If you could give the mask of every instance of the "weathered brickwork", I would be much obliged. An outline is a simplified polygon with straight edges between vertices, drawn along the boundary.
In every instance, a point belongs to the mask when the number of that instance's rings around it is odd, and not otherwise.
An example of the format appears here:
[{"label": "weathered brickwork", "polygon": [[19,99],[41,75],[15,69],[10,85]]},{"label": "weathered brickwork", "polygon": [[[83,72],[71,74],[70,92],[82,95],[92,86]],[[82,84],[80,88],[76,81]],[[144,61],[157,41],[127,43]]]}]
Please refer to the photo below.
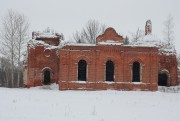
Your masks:
[{"label": "weathered brickwork", "polygon": [[124,38],[116,33],[116,31],[112,28],[110,27],[106,29],[104,33],[104,34],[101,35],[97,37],[96,42],[97,45],[99,41],[100,42],[105,42],[109,40],[112,40],[116,42],[120,42],[123,43],[124,42]]},{"label": "weathered brickwork", "polygon": [[[96,46],[92,47],[86,46],[87,47],[75,46],[67,46],[63,48],[60,52],[59,69],[60,67],[59,76],[59,81],[60,89],[89,89],[94,90],[99,89],[113,89],[132,90],[136,89],[147,90],[157,90],[157,85],[158,77],[157,79],[158,69],[158,49],[156,48],[133,47],[113,46],[115,45],[110,46],[106,46],[102,45],[104,46]],[[78,79],[77,75],[78,65],[77,65],[80,60],[85,60],[87,63],[87,82],[83,83],[79,82]],[[105,79],[106,74],[105,73],[105,69],[106,63],[109,59],[110,60],[114,62],[115,67],[114,72],[115,72],[114,77],[114,82],[110,83],[106,82]],[[141,82],[136,84],[132,82],[132,65],[134,61],[138,61],[141,65]]]},{"label": "weathered brickwork", "polygon": [[[59,48],[57,47],[49,49],[45,46],[39,45],[32,47],[28,44],[28,59],[25,68],[25,72],[27,76],[25,79],[25,85],[28,87],[37,86],[51,83],[55,82],[59,84],[59,90],[104,90],[108,89],[123,90],[144,90],[155,91],[158,89],[158,85],[159,79],[158,75],[162,73],[167,75],[168,78],[161,76],[161,81],[167,81],[167,86],[173,86],[178,84],[178,77],[176,55],[165,55],[159,54],[159,49],[156,47],[131,46],[127,45],[123,45],[124,38],[116,33],[116,31],[112,28],[108,28],[103,35],[100,35],[97,39],[96,44],[92,45],[78,44],[72,45],[72,44],[63,46],[65,47]],[[56,46],[60,43],[60,38],[39,38],[33,41],[41,40],[51,45]],[[113,63],[113,65],[110,73],[113,74],[112,81],[107,81],[107,77],[109,73],[107,69],[107,62]],[[109,40],[114,40],[115,43],[102,44],[101,42],[109,42]],[[136,74],[134,70],[136,62],[137,64],[136,70]],[[82,60],[85,64],[83,65],[79,64]],[[84,78],[84,81],[80,80],[80,79]],[[79,74],[81,70],[82,74]],[[134,81],[136,78],[138,81]],[[82,66],[82,68],[79,67]]]},{"label": "weathered brickwork", "polygon": [[159,55],[159,73],[166,73],[168,76],[167,85],[170,86],[174,86],[178,84],[178,77],[177,60],[175,55],[168,55],[170,56],[163,55]]},{"label": "weathered brickwork", "polygon": [[[28,47],[28,56],[27,65],[29,65],[25,68],[27,68],[27,80],[25,84],[28,87],[34,86],[38,86],[43,85],[44,71],[49,70],[50,70],[51,74],[50,72],[51,79],[51,83],[56,82],[58,81],[59,63],[57,53],[56,55],[57,49],[46,49],[44,46],[40,45],[38,47],[38,45],[34,48]],[[59,41],[59,39],[56,40]]]}]

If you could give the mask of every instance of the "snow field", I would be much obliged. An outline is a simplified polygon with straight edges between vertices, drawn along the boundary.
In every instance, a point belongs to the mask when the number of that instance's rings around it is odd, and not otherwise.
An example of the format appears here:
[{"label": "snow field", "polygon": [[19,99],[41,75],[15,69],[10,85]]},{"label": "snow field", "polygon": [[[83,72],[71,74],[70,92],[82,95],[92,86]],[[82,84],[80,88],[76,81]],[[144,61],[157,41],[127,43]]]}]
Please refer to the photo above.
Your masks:
[{"label": "snow field", "polygon": [[53,84],[55,85],[25,89],[16,89],[0,88],[0,98],[1,96],[0,105],[0,121],[121,121],[180,121],[180,115],[179,111],[180,107],[180,93],[167,93],[156,91],[158,92],[134,91],[116,91],[112,90],[100,91],[60,91],[57,89],[57,85]]}]

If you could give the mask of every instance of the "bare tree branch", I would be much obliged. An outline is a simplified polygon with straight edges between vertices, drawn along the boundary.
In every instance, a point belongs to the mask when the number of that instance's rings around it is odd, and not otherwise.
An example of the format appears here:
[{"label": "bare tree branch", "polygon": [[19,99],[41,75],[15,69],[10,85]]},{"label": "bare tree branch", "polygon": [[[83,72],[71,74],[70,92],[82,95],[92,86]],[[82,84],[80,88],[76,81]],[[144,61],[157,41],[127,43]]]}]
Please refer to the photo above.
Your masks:
[{"label": "bare tree branch", "polygon": [[[0,32],[0,36],[2,41],[1,44],[2,46],[0,50],[1,54],[2,54],[7,58],[5,59],[10,60],[11,70],[11,87],[14,87],[15,81],[14,74],[15,66],[19,66],[17,67],[20,68],[20,60],[22,56],[23,48],[25,47],[24,45],[27,39],[29,24],[25,16],[13,10],[9,10],[2,20],[2,28]],[[18,70],[18,74],[19,72],[21,70]],[[19,73],[18,76],[20,75]],[[18,78],[20,79],[19,76]],[[19,86],[19,83],[18,84]]]},{"label": "bare tree branch", "polygon": [[18,27],[17,28],[17,40],[16,42],[17,56],[18,72],[18,80],[17,84],[19,88],[20,82],[20,71],[22,71],[21,64],[21,59],[23,55],[23,47],[25,47],[25,43],[26,43],[28,38],[29,22],[28,22],[26,17],[23,15],[19,14],[17,20]]},{"label": "bare tree branch", "polygon": [[105,29],[107,28],[106,25],[102,24],[101,25],[98,21],[94,20],[89,20],[86,25],[82,30],[81,32],[76,31],[74,35],[73,33],[73,36],[74,40],[78,43],[94,43],[96,42],[96,38],[101,34],[104,33]]},{"label": "bare tree branch", "polygon": [[168,15],[168,16],[165,22],[163,23],[164,27],[163,31],[164,39],[167,43],[169,45],[173,45],[174,43],[174,19],[172,15]]},{"label": "bare tree branch", "polygon": [[135,33],[131,33],[132,41],[133,42],[137,42],[140,38],[144,36],[144,32],[140,29],[139,30],[139,27]]}]

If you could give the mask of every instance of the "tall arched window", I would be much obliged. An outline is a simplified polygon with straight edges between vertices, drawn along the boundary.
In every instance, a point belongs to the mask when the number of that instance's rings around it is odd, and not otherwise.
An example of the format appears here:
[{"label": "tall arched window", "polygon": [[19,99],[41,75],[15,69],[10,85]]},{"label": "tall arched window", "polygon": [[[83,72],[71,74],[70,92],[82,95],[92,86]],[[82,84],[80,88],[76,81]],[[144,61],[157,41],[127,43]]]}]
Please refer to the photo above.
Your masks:
[{"label": "tall arched window", "polygon": [[87,76],[86,78],[87,68],[87,64],[85,60],[80,60],[78,63],[78,80],[82,81],[86,81],[86,80]]},{"label": "tall arched window", "polygon": [[136,62],[133,63],[132,72],[133,73],[132,76],[132,81],[135,82],[140,82],[140,75],[141,77],[140,73],[141,69],[140,71],[141,66],[140,68],[140,63],[136,61]]},{"label": "tall arched window", "polygon": [[106,81],[114,81],[114,63],[113,62],[109,60],[109,61],[106,62]]},{"label": "tall arched window", "polygon": [[50,71],[49,70],[45,70],[44,73],[44,82],[42,82],[46,85],[50,84],[51,80],[50,75]]}]

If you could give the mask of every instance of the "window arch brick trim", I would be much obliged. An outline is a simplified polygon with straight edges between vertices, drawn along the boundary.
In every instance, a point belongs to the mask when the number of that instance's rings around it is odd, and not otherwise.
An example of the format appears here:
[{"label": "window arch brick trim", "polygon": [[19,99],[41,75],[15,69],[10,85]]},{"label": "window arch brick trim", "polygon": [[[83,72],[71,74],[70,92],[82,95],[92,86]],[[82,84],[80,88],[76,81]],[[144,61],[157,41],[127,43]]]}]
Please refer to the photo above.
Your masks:
[{"label": "window arch brick trim", "polygon": [[134,62],[138,62],[140,65],[140,69],[139,72],[140,70],[139,74],[140,72],[140,76],[139,79],[140,77],[140,82],[144,81],[142,80],[143,78],[143,66],[145,66],[144,62],[139,58],[134,58],[136,59],[132,59],[129,63],[130,68],[131,72],[131,82],[133,82],[133,66]]},{"label": "window arch brick trim", "polygon": [[87,56],[83,55],[82,55],[78,56],[78,57],[74,59],[74,63],[77,64],[79,64],[77,63],[81,60],[85,60],[88,66],[91,62],[90,60]]},{"label": "window arch brick trim", "polygon": [[116,82],[116,74],[118,74],[118,69],[119,65],[118,67],[119,63],[118,65],[118,60],[111,56],[109,56],[105,57],[102,61],[102,65],[104,69],[103,74],[103,81],[107,81],[107,77],[106,77],[107,75],[106,71],[107,73],[106,68],[107,70],[106,66],[108,65],[106,65],[108,61],[112,61],[113,63],[114,70],[113,71],[113,77],[114,75],[113,80],[110,81],[115,82]]},{"label": "window arch brick trim", "polygon": [[112,61],[114,64],[115,65],[120,62],[116,61],[118,60],[113,57],[107,57],[103,59],[103,63],[105,66],[107,61]]},{"label": "window arch brick trim", "polygon": [[137,59],[132,59],[129,63],[130,66],[132,66],[134,62],[139,62],[141,66],[144,66],[146,64],[139,58],[135,58]]},{"label": "window arch brick trim", "polygon": [[89,79],[89,66],[91,62],[91,60],[85,55],[81,55],[73,59],[73,62],[75,66],[76,70],[75,74],[76,72],[76,76],[75,78],[78,82],[78,65],[79,61],[83,60],[86,61],[86,81],[90,80]]},{"label": "window arch brick trim", "polygon": [[46,67],[41,70],[42,74],[44,71],[48,70],[53,73],[53,71],[50,67]]}]

